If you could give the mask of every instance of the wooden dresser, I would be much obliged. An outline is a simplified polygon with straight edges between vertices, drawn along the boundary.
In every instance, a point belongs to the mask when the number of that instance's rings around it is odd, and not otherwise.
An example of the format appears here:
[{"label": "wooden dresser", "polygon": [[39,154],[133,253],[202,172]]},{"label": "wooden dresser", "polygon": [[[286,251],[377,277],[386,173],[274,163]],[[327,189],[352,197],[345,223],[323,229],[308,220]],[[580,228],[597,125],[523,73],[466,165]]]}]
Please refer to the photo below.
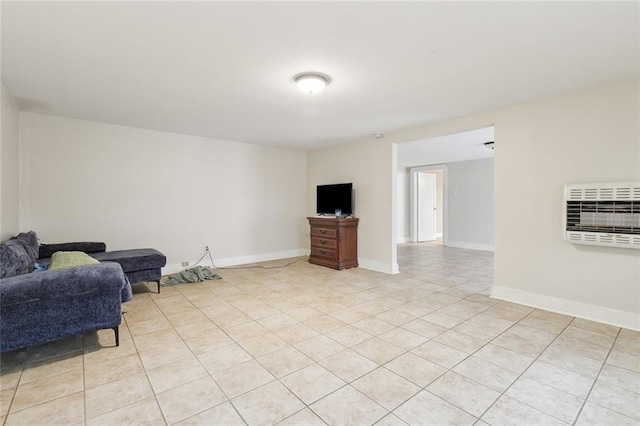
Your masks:
[{"label": "wooden dresser", "polygon": [[309,262],[315,264],[329,267],[340,270],[358,266],[357,251],[357,228],[359,219],[355,218],[313,217],[307,217],[310,225],[311,251]]}]

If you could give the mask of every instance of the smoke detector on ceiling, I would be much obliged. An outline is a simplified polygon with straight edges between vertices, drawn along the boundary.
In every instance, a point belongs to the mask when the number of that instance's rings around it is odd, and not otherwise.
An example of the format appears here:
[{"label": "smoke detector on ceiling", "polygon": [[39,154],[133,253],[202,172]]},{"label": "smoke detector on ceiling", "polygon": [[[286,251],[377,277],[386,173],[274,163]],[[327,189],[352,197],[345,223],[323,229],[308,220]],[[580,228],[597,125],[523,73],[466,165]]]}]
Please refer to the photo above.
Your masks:
[{"label": "smoke detector on ceiling", "polygon": [[384,134],[380,133],[374,133],[370,136],[375,139],[380,139],[384,137]]}]

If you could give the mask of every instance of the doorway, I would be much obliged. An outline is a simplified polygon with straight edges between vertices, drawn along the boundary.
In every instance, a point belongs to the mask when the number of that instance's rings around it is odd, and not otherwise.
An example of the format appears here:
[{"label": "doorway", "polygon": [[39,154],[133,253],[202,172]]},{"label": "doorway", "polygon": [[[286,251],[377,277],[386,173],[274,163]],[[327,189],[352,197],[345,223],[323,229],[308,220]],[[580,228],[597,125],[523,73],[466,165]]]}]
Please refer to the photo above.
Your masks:
[{"label": "doorway", "polygon": [[426,242],[435,244],[446,245],[445,223],[446,195],[445,187],[446,165],[436,165],[434,166],[424,166],[409,170],[412,187],[411,195],[412,235],[411,242]]},{"label": "doorway", "polygon": [[436,178],[435,174],[420,171],[417,175],[417,216],[418,242],[434,241],[436,237]]},{"label": "doorway", "polygon": [[[431,244],[437,243],[446,246],[485,250],[493,250],[493,162],[494,152],[490,143],[494,140],[494,129],[492,125],[482,128],[420,140],[397,144],[394,162],[397,166],[395,176],[396,197],[393,202],[396,207],[395,224],[395,243],[417,243],[421,241]],[[433,208],[421,203],[417,194],[420,186],[418,172],[440,173],[440,186],[436,177],[436,188],[441,188],[441,198],[437,194]],[[418,213],[419,207],[422,212],[435,208],[436,216],[435,232],[429,230],[432,219]]]}]

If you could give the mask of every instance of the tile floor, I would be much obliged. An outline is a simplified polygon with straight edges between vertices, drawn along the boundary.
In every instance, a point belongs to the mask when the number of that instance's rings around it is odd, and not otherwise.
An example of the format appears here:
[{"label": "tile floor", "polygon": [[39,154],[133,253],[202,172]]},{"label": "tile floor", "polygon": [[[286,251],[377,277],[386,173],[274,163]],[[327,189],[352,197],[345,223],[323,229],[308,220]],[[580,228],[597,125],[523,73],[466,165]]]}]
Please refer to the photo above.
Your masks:
[{"label": "tile floor", "polygon": [[399,246],[400,274],[391,276],[360,269],[337,271],[312,265],[303,260],[283,269],[244,269],[219,271],[224,280],[162,288],[160,296],[152,292],[154,285],[137,285],[121,328],[121,347],[114,348],[112,331],[102,331],[1,355],[0,421],[7,425],[77,424],[96,425],[245,425],[473,425],[640,425],[640,333],[487,298],[492,280],[492,255],[485,252],[448,248],[430,244]]}]

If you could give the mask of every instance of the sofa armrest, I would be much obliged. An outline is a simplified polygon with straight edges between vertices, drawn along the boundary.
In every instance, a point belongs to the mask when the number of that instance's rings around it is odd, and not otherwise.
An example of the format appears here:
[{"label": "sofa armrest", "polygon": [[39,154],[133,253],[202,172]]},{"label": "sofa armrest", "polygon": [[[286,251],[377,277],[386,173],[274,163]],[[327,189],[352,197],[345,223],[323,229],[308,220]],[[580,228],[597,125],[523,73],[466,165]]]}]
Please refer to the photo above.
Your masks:
[{"label": "sofa armrest", "polygon": [[0,279],[0,305],[5,306],[15,304],[27,303],[39,300],[49,300],[72,297],[84,294],[113,292],[121,294],[123,289],[130,286],[120,265],[116,263],[101,263],[103,264],[86,265],[65,269],[42,272],[36,272]]},{"label": "sofa armrest", "polygon": [[38,259],[49,258],[57,251],[80,251],[88,254],[91,253],[106,252],[106,244],[102,242],[67,242],[69,243],[42,244],[40,244]]},{"label": "sofa armrest", "polygon": [[0,279],[0,352],[31,346],[95,330],[118,327],[122,323],[121,306],[126,291],[130,296],[131,288],[119,264],[113,263],[104,263],[43,272],[36,272]]}]

